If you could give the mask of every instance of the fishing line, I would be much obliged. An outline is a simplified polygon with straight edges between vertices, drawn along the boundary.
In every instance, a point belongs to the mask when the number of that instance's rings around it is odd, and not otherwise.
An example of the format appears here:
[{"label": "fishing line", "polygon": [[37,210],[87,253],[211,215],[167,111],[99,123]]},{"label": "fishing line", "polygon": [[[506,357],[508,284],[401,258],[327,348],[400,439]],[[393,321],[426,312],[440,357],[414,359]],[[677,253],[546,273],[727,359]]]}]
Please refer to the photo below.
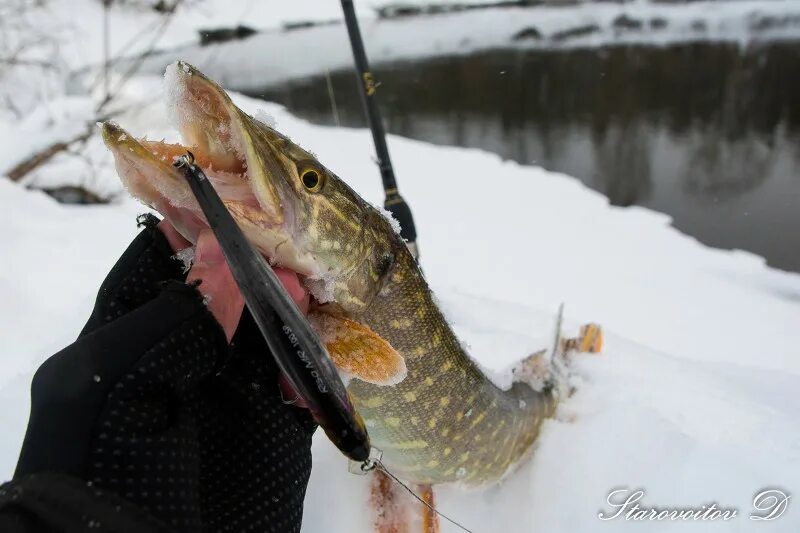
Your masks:
[{"label": "fishing line", "polygon": [[362,472],[367,472],[371,470],[376,469],[382,472],[408,492],[412,496],[431,511],[467,533],[473,533],[473,531],[467,528],[458,522],[439,511],[414,492],[410,487],[405,484],[387,469],[380,459],[368,459],[362,463],[361,468]]},{"label": "fishing line", "polygon": [[330,72],[326,67],[325,71],[326,81],[328,94],[331,106],[331,108],[334,120],[337,127],[340,127],[340,120],[338,110],[331,78]]}]

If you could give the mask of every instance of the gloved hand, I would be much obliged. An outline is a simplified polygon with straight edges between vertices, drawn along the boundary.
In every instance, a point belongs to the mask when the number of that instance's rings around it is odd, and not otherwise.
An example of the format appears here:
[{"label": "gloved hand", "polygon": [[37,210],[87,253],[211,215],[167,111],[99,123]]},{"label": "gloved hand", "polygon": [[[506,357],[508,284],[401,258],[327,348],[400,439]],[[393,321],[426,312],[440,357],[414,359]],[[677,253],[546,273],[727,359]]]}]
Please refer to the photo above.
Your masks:
[{"label": "gloved hand", "polygon": [[[310,441],[316,426],[308,411],[283,403],[278,386],[278,370],[249,312],[241,314],[242,304],[213,298],[231,281],[226,266],[222,275],[200,257],[189,276],[209,279],[206,288],[213,297],[207,306],[196,285],[184,283],[186,277],[169,241],[177,241],[174,231],[161,232],[154,216],[141,221],[145,227],[111,271],[100,290],[92,316],[76,342],[45,361],[33,379],[31,415],[14,482],[32,474],[54,472],[76,477],[145,509],[173,531],[299,531],[303,501],[311,467]],[[214,315],[222,317],[224,329]],[[301,307],[303,294],[296,296]]]}]

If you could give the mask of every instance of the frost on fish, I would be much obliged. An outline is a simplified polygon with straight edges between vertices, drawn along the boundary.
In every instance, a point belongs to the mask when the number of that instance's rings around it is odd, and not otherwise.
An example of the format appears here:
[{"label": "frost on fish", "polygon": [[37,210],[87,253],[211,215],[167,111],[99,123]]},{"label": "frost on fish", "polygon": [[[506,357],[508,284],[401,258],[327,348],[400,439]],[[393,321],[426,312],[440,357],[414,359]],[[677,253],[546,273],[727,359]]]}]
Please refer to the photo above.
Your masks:
[{"label": "frost on fish", "polygon": [[396,234],[401,234],[401,226],[399,222],[394,218],[393,214],[382,206],[378,204],[372,204],[375,208],[389,223]]},{"label": "frost on fish", "polygon": [[261,123],[270,128],[276,129],[277,125],[277,121],[274,116],[270,114],[263,109],[259,107],[256,111],[253,117],[255,120]]},{"label": "frost on fish", "polygon": [[[202,91],[198,94],[187,89],[186,77],[195,75],[189,65],[180,61],[167,66],[164,76],[164,97],[168,118],[183,134],[184,139],[192,146],[207,144],[211,164],[226,166],[234,160],[246,169],[245,143],[241,136],[241,128],[233,126],[229,120],[219,120],[219,111],[213,107],[219,102]],[[215,135],[208,135],[208,128],[213,128]],[[203,128],[197,129],[199,124],[203,124]]]},{"label": "frost on fish", "polygon": [[183,120],[183,116],[179,109],[180,102],[184,101],[185,89],[184,85],[180,80],[180,76],[187,73],[180,74],[184,70],[181,63],[176,62],[168,65],[165,70],[163,87],[164,89],[164,100],[166,107],[168,117],[170,124],[181,124]]},{"label": "frost on fish", "polygon": [[303,281],[305,286],[313,297],[320,303],[328,303],[334,301],[334,294],[336,279],[332,272],[326,272],[318,276],[308,277]]}]

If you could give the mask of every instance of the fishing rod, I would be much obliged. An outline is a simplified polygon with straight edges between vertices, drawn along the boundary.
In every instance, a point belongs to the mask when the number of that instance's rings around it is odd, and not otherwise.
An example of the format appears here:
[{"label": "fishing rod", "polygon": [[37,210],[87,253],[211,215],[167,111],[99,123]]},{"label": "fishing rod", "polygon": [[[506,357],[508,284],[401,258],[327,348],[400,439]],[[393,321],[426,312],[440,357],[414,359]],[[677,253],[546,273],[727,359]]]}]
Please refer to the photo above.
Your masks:
[{"label": "fishing rod", "polygon": [[360,80],[360,89],[361,98],[372,135],[385,194],[384,206],[400,224],[401,230],[401,236],[406,242],[413,256],[418,259],[417,235],[412,213],[408,204],[399,193],[397,184],[386,141],[385,130],[375,96],[377,85],[369,66],[352,0],[341,0],[345,21],[354,58],[355,67]]}]

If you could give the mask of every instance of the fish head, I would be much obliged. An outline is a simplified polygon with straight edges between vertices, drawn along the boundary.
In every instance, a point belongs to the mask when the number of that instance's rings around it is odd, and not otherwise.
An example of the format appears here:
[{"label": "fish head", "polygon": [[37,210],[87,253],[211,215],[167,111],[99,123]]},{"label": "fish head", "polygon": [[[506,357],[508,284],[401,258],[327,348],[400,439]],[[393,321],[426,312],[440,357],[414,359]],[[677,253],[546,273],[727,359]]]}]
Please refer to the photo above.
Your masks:
[{"label": "fish head", "polygon": [[169,66],[165,78],[165,91],[171,118],[183,138],[183,144],[138,140],[113,123],[101,123],[102,136],[115,158],[118,174],[131,194],[163,215],[192,243],[207,223],[182,172],[173,166],[174,159],[190,151],[251,243],[274,264],[293,270],[303,277],[312,295],[321,303],[334,302],[348,314],[356,315],[368,305],[381,288],[399,252],[405,250],[404,243],[386,218],[311,154],[275,129],[240,110],[221,87],[184,61]]}]

